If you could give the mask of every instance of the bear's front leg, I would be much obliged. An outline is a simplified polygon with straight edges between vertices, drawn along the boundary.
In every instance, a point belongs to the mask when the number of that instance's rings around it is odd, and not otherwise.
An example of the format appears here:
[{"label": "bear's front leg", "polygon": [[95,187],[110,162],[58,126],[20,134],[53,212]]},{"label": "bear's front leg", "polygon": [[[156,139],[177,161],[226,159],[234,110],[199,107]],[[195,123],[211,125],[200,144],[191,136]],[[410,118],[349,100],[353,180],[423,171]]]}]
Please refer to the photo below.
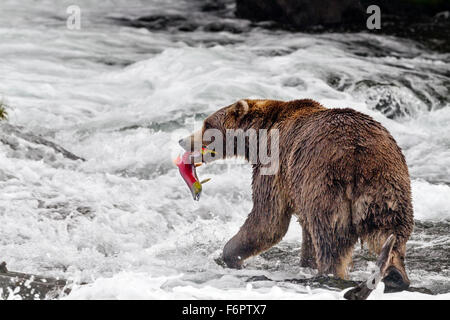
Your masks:
[{"label": "bear's front leg", "polygon": [[223,259],[227,266],[231,268],[239,268],[243,265],[244,260],[251,256],[256,255],[270,248],[281,240],[286,233],[288,229],[292,213],[293,212],[288,204],[289,202],[280,189],[280,185],[276,175],[260,175],[258,168],[255,168],[253,174],[253,208],[240,230],[225,246],[223,252]]},{"label": "bear's front leg", "polygon": [[240,230],[225,246],[223,252],[223,257],[224,261],[229,268],[235,268],[239,269],[247,258],[258,254],[270,248],[281,240],[286,233],[290,222],[291,215],[287,211],[279,212],[262,211],[254,208],[251,212]]}]

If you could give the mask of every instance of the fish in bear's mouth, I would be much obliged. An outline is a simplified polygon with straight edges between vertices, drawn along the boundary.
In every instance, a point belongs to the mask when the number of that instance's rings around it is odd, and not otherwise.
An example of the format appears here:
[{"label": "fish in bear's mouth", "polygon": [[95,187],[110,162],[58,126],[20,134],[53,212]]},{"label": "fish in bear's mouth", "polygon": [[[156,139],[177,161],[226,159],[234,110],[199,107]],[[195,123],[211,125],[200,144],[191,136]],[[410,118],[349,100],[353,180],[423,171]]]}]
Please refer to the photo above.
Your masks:
[{"label": "fish in bear's mouth", "polygon": [[200,196],[202,191],[202,185],[210,180],[210,178],[199,181],[199,179],[196,171],[196,167],[200,166],[203,162],[195,163],[195,158],[201,157],[203,161],[203,155],[207,153],[214,153],[214,151],[202,147],[202,151],[198,151],[190,152],[192,151],[187,151],[177,157],[174,161],[175,164],[178,168],[181,176],[186,183],[189,188],[194,201],[199,201]]}]

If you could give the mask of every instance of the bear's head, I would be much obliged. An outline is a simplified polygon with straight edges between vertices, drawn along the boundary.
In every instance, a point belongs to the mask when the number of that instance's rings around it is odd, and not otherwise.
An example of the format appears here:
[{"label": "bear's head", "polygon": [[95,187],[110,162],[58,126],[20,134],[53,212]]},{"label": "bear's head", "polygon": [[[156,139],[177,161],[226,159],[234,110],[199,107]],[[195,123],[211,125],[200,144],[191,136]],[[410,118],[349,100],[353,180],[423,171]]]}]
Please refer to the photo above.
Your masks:
[{"label": "bear's head", "polygon": [[[307,117],[315,113],[326,109],[314,100],[306,99],[287,101],[260,99],[245,99],[220,109],[206,118],[201,129],[187,137],[179,140],[179,144],[187,151],[198,151],[202,153],[201,162],[209,162],[213,160],[237,156],[242,156],[252,164],[270,165],[270,168],[276,168],[280,146],[279,142],[281,131],[290,126],[298,119]],[[201,161],[198,157],[196,162]]]},{"label": "bear's head", "polygon": [[[257,142],[257,137],[247,131],[260,119],[257,117],[259,106],[257,100],[241,100],[233,104],[220,109],[209,116],[204,120],[202,128],[196,132],[180,140],[179,143],[186,151],[192,151],[214,150],[215,152],[209,153],[209,157],[202,157],[202,161],[207,162],[214,159],[240,155],[244,156],[248,153],[249,141]],[[243,149],[239,151],[239,147],[236,141],[244,137],[244,141]],[[233,144],[233,148],[227,147],[227,142]]]}]

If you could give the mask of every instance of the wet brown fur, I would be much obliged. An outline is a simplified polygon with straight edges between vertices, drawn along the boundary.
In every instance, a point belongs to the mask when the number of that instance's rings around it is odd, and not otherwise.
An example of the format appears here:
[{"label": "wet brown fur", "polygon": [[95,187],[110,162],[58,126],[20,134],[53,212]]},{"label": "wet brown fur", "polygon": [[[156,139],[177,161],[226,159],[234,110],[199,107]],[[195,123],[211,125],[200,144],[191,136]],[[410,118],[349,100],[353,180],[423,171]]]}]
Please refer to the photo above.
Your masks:
[{"label": "wet brown fur", "polygon": [[413,229],[413,213],[408,169],[403,154],[394,139],[382,125],[367,115],[351,109],[328,109],[313,100],[306,99],[286,102],[270,100],[244,100],[219,110],[205,120],[203,130],[213,128],[221,130],[232,129],[279,129],[280,137],[279,172],[270,176],[260,175],[260,164],[253,165],[253,208],[241,229],[226,245],[223,252],[224,260],[229,267],[239,268],[245,259],[268,249],[280,241],[287,231],[292,214],[297,216],[302,227],[303,235],[301,265],[318,269],[321,274],[332,274],[346,279],[348,267],[351,263],[353,248],[359,238],[378,254],[385,240],[390,234],[394,234],[397,240],[390,265],[398,270],[408,282],[404,265],[405,245]]}]

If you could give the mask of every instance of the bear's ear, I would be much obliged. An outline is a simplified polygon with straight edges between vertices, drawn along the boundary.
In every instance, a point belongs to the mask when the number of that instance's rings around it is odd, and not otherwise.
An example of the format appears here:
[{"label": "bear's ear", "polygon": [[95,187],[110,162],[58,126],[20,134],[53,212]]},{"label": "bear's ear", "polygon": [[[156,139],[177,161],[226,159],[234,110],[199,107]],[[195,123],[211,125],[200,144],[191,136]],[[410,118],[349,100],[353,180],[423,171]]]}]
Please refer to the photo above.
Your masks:
[{"label": "bear's ear", "polygon": [[240,100],[231,106],[229,111],[231,115],[232,115],[236,118],[239,118],[246,114],[249,110],[249,106],[246,100]]}]

